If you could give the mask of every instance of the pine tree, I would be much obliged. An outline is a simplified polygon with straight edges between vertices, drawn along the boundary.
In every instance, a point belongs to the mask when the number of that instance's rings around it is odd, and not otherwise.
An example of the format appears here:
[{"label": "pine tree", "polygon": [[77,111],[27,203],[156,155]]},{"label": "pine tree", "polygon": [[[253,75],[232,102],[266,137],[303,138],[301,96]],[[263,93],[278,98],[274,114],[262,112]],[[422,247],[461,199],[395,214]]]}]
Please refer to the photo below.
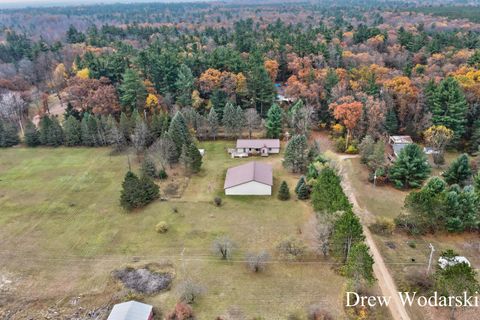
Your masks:
[{"label": "pine tree", "polygon": [[352,247],[356,245],[354,244],[360,243],[364,240],[363,229],[359,219],[351,210],[346,210],[337,220],[334,224],[332,236],[331,240],[331,244],[333,255],[340,259],[344,263],[346,262],[351,252]]},{"label": "pine tree", "polygon": [[430,165],[429,165],[425,154],[419,146],[415,144],[409,144],[401,150],[391,169],[389,178],[397,188],[418,188],[428,177],[431,170]]},{"label": "pine tree", "polygon": [[237,137],[241,135],[241,132],[244,126],[245,121],[243,112],[241,108],[230,103],[227,103],[224,110],[223,119],[223,125],[227,136],[232,137]]},{"label": "pine tree", "polygon": [[312,204],[315,210],[321,212],[333,213],[337,211],[347,211],[351,210],[352,206],[344,192],[341,186],[339,177],[332,168],[326,167],[321,170],[312,190]]},{"label": "pine tree", "polygon": [[283,166],[293,172],[305,172],[308,161],[308,147],[307,138],[303,135],[295,135],[290,140],[287,145],[283,162]]},{"label": "pine tree", "polygon": [[275,96],[275,90],[274,85],[264,66],[264,62],[259,52],[255,51],[250,54],[249,62],[248,65],[249,69],[247,73],[247,85],[249,93],[255,103],[257,110],[263,118],[267,109],[272,103]]},{"label": "pine tree", "polygon": [[12,124],[8,122],[2,121],[0,118],[0,147],[11,147],[18,144],[20,141],[17,128]]},{"label": "pine tree", "polygon": [[462,186],[466,183],[472,175],[472,171],[470,166],[468,156],[465,154],[461,154],[458,158],[454,160],[446,171],[442,175],[447,183],[451,185],[452,184],[458,184]]},{"label": "pine tree", "polygon": [[150,131],[153,137],[153,138],[157,139],[161,137],[168,129],[169,123],[168,115],[167,114],[162,112],[163,113],[156,113],[152,118],[150,126]]},{"label": "pine tree", "polygon": [[81,139],[82,145],[87,146],[96,146],[97,144],[97,125],[95,117],[86,112],[83,117],[81,123]]},{"label": "pine tree", "polygon": [[351,278],[354,282],[356,289],[359,289],[362,283],[366,283],[367,285],[371,285],[375,279],[373,272],[373,267],[374,261],[372,257],[369,252],[369,247],[364,243],[357,243],[352,246],[349,254],[347,258],[346,263],[344,270],[346,275]]},{"label": "pine tree", "polygon": [[212,108],[214,108],[217,115],[218,119],[219,122],[223,121],[223,117],[224,109],[228,101],[228,97],[224,90],[215,89],[212,94],[210,99],[212,106]]},{"label": "pine tree", "polygon": [[273,104],[269,110],[268,109],[267,118],[265,124],[265,125],[267,132],[267,137],[270,138],[279,138],[281,134],[282,130],[282,118],[283,116],[281,108],[276,104]]},{"label": "pine tree", "polygon": [[290,199],[290,193],[288,185],[286,182],[287,181],[282,181],[278,194],[278,199],[284,201]]},{"label": "pine tree", "polygon": [[63,144],[63,130],[58,121],[56,117],[50,118],[47,114],[41,118],[40,123],[40,128],[39,133],[41,145],[53,146],[55,147]]},{"label": "pine tree", "polygon": [[193,142],[189,144],[183,146],[180,158],[180,161],[188,173],[198,173],[200,170],[202,163],[202,157],[198,149]]},{"label": "pine tree", "polygon": [[159,197],[159,188],[155,183],[152,178],[146,175],[142,175],[139,181],[140,187],[140,204],[141,206],[145,206],[151,202]]},{"label": "pine tree", "polygon": [[217,135],[219,125],[219,121],[218,116],[215,110],[216,109],[212,107],[208,115],[207,122],[208,120],[209,129],[209,133],[211,137],[215,140]]},{"label": "pine tree", "polygon": [[65,141],[65,145],[68,146],[76,146],[81,144],[82,142],[82,131],[80,123],[74,116],[69,116],[65,122],[64,125]]},{"label": "pine tree", "polygon": [[184,118],[181,112],[177,112],[173,118],[170,124],[168,132],[169,136],[172,140],[175,145],[176,149],[175,155],[172,155],[176,162],[180,157],[183,146],[188,146],[192,141],[189,131]]},{"label": "pine tree", "polygon": [[448,77],[440,82],[431,99],[433,104],[431,105],[432,121],[434,125],[443,125],[454,131],[454,137],[451,142],[457,142],[463,135],[465,131],[466,115],[468,105],[464,95],[456,79],[452,77]]},{"label": "pine tree", "polygon": [[120,94],[120,104],[124,107],[124,111],[131,112],[138,108],[143,108],[146,100],[147,92],[144,84],[140,77],[136,71],[132,69],[127,69],[123,76],[123,81],[119,88]]},{"label": "pine tree", "polygon": [[38,146],[40,143],[40,137],[39,132],[35,125],[30,121],[28,121],[25,127],[24,141],[27,146],[32,147]]},{"label": "pine tree", "polygon": [[470,146],[470,152],[474,154],[477,153],[479,153],[480,155],[480,119],[479,119],[475,121],[473,125],[473,130],[472,135],[470,141],[471,141]]},{"label": "pine tree", "polygon": [[177,96],[176,100],[177,104],[183,107],[192,105],[192,100],[191,98],[195,79],[190,68],[187,65],[183,64],[179,67],[177,79],[175,85],[177,92]]}]

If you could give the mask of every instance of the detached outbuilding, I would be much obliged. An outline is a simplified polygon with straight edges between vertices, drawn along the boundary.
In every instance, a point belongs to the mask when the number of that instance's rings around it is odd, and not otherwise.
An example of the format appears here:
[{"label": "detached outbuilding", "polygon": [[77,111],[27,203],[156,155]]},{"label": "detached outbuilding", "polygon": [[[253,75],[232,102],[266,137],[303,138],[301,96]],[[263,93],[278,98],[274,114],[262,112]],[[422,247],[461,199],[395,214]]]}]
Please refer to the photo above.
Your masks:
[{"label": "detached outbuilding", "polygon": [[135,301],[126,302],[114,305],[110,314],[106,320],[153,320],[153,307],[150,305],[142,303]]},{"label": "detached outbuilding", "polygon": [[272,166],[268,164],[254,161],[245,164],[230,168],[227,171],[224,185],[225,195],[271,195],[273,182]]}]

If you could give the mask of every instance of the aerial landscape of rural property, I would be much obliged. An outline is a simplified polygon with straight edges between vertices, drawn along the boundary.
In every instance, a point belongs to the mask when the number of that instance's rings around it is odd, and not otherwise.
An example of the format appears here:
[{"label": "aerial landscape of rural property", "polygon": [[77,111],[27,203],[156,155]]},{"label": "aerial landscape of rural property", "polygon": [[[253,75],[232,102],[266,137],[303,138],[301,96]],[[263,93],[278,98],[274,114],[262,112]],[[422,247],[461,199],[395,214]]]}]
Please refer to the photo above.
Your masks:
[{"label": "aerial landscape of rural property", "polygon": [[480,1],[431,0],[325,0],[126,1],[4,1],[0,0],[0,320],[365,320],[480,320]]}]

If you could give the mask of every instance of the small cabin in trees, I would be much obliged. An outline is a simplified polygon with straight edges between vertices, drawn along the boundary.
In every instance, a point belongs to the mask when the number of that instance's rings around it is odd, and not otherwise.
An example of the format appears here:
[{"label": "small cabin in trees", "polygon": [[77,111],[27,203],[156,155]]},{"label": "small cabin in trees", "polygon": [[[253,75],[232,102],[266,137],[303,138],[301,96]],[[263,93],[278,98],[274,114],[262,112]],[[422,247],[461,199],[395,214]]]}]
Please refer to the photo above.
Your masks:
[{"label": "small cabin in trees", "polygon": [[393,136],[390,136],[389,139],[387,149],[388,157],[390,161],[394,161],[397,158],[400,151],[408,145],[413,143],[413,141],[411,137],[407,135],[397,135]]},{"label": "small cabin in trees", "polygon": [[246,157],[252,155],[256,155],[267,156],[271,154],[278,154],[280,151],[280,139],[238,139],[236,143],[235,149],[229,150],[233,158],[234,157]]},{"label": "small cabin in trees", "polygon": [[271,195],[273,182],[272,166],[268,164],[254,161],[245,164],[230,168],[227,171],[224,185],[225,195]]}]

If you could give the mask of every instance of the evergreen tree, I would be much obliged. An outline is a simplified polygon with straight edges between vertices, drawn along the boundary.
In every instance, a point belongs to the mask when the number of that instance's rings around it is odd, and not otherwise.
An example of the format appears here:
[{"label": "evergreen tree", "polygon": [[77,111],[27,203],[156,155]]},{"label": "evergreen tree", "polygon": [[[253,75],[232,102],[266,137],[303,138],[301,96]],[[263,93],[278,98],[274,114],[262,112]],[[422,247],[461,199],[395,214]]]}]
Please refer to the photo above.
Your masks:
[{"label": "evergreen tree", "polygon": [[268,109],[267,118],[265,124],[265,125],[267,132],[267,137],[270,138],[280,138],[280,137],[282,130],[282,118],[283,116],[281,108],[276,104],[273,104],[269,110]]},{"label": "evergreen tree", "polygon": [[344,270],[346,275],[352,279],[357,290],[360,288],[363,283],[370,285],[374,282],[375,278],[373,272],[373,267],[374,261],[372,257],[369,252],[369,247],[364,243],[357,243],[353,245],[348,256]]},{"label": "evergreen tree", "polygon": [[132,172],[128,171],[125,176],[122,186],[120,201],[121,204],[125,209],[130,210],[135,208],[140,207],[140,195],[141,191],[139,178]]},{"label": "evergreen tree", "polygon": [[40,128],[39,133],[40,141],[42,145],[53,146],[55,147],[63,144],[63,130],[58,121],[56,117],[50,117],[46,115],[41,118],[40,123]]},{"label": "evergreen tree", "polygon": [[286,182],[287,181],[282,181],[278,194],[278,199],[284,201],[290,199],[290,193],[288,185]]},{"label": "evergreen tree", "polygon": [[69,116],[65,122],[64,125],[65,141],[65,145],[68,146],[76,146],[81,144],[82,142],[82,129],[79,121],[73,116]]},{"label": "evergreen tree", "polygon": [[215,110],[218,117],[219,122],[223,121],[223,117],[224,109],[228,101],[228,97],[225,91],[217,89],[215,89],[212,94],[210,99],[212,106]]},{"label": "evergreen tree", "polygon": [[454,160],[446,171],[442,175],[447,183],[451,185],[452,184],[458,184],[463,186],[469,179],[472,175],[472,171],[470,167],[468,156],[465,154],[461,154],[458,158]]},{"label": "evergreen tree", "polygon": [[122,134],[125,141],[129,141],[130,139],[130,135],[133,130],[132,122],[130,120],[126,114],[127,113],[122,112],[120,118],[119,126],[119,130]]},{"label": "evergreen tree", "polygon": [[119,88],[120,94],[120,104],[124,107],[124,111],[131,112],[138,108],[143,108],[146,100],[147,92],[144,84],[140,77],[136,71],[132,69],[127,69],[123,76],[123,81]]},{"label": "evergreen tree", "polygon": [[17,128],[12,124],[8,122],[6,122],[1,119],[0,120],[0,147],[11,147],[18,144],[20,141]]},{"label": "evergreen tree", "polygon": [[195,79],[190,69],[187,65],[183,64],[179,66],[178,75],[175,85],[177,92],[177,96],[176,100],[177,104],[183,107],[190,106],[192,102],[191,99]]},{"label": "evergreen tree", "polygon": [[209,112],[207,120],[209,127],[209,133],[212,139],[213,137],[214,141],[216,138],[219,126],[219,121],[218,116],[215,110],[216,109],[212,107]]},{"label": "evergreen tree", "polygon": [[301,176],[296,185],[295,189],[295,193],[298,194],[299,192],[300,187],[302,184],[306,184],[305,177],[303,176]]},{"label": "evergreen tree", "polygon": [[40,143],[40,137],[39,132],[35,125],[30,121],[28,121],[25,127],[24,141],[27,146],[32,147],[38,146]]},{"label": "evergreen tree", "polygon": [[140,202],[141,206],[145,206],[151,202],[159,197],[159,188],[155,183],[152,178],[146,175],[142,175],[140,178],[139,182],[140,186]]},{"label": "evergreen tree", "polygon": [[347,210],[335,221],[331,241],[332,253],[344,263],[345,263],[350,255],[352,247],[361,242],[364,241],[363,229],[359,219],[351,210]]},{"label": "evergreen tree", "polygon": [[294,135],[288,143],[286,147],[284,159],[283,166],[293,172],[305,172],[308,161],[308,147],[307,138],[303,135]]},{"label": "evergreen tree", "polygon": [[153,137],[153,138],[157,139],[161,137],[168,129],[169,123],[168,115],[165,113],[157,113],[153,115],[150,126],[150,131]]},{"label": "evergreen tree", "polygon": [[432,115],[432,122],[436,125],[443,125],[454,131],[454,137],[451,142],[457,142],[463,135],[465,131],[466,115],[468,106],[464,95],[456,79],[452,77],[448,77],[440,82],[432,97],[432,105],[430,106]]},{"label": "evergreen tree", "polygon": [[70,102],[67,103],[67,107],[65,110],[64,115],[64,119],[66,119],[71,116],[75,117],[76,119],[80,121],[82,118],[82,116],[80,112],[76,110]]},{"label": "evergreen tree", "polygon": [[390,108],[387,113],[385,121],[385,128],[387,132],[391,135],[393,135],[397,133],[398,131],[398,121],[397,116],[393,108]]},{"label": "evergreen tree", "polygon": [[297,194],[297,198],[300,200],[306,200],[309,198],[310,194],[309,195],[309,190],[306,183],[304,182],[299,186]]},{"label": "evergreen tree", "polygon": [[473,154],[478,153],[480,156],[480,119],[479,119],[474,122],[472,130],[473,130],[472,135],[470,139],[470,152]]},{"label": "evergreen tree", "polygon": [[180,161],[188,173],[198,173],[200,170],[202,163],[202,157],[198,149],[195,145],[194,143],[191,143],[187,145],[183,145],[181,154],[180,159]]},{"label": "evergreen tree", "polygon": [[142,169],[141,167],[142,175],[146,175],[152,178],[156,178],[157,174],[157,170],[154,162],[151,158],[147,157],[146,157],[142,163]]},{"label": "evergreen tree", "polygon": [[232,137],[236,137],[240,136],[244,126],[245,122],[244,115],[242,110],[239,106],[235,106],[231,103],[227,103],[224,110],[223,119],[223,125],[227,136]]},{"label": "evergreen tree", "polygon": [[96,146],[97,144],[97,125],[95,117],[86,112],[83,117],[80,125],[81,129],[81,139],[82,145],[87,146]]},{"label": "evergreen tree", "polygon": [[251,96],[260,115],[264,117],[268,107],[271,105],[275,96],[275,90],[274,85],[264,66],[264,62],[259,52],[256,51],[251,53],[249,57],[247,77],[247,85],[250,96]]},{"label": "evergreen tree", "polygon": [[183,146],[188,146],[192,141],[189,131],[182,113],[178,111],[172,119],[169,128],[168,132],[169,136],[172,140],[175,145],[176,152],[172,156],[177,162],[180,157],[182,150]]},{"label": "evergreen tree", "polygon": [[340,183],[340,179],[333,169],[328,167],[326,167],[321,170],[317,179],[313,186],[312,197],[312,204],[315,210],[321,212],[333,213],[337,211],[351,211],[352,206],[347,197],[344,193]]},{"label": "evergreen tree", "polygon": [[428,164],[426,156],[422,149],[416,144],[409,144],[401,150],[390,171],[390,179],[397,188],[418,188],[429,176],[431,169],[429,164]]}]

